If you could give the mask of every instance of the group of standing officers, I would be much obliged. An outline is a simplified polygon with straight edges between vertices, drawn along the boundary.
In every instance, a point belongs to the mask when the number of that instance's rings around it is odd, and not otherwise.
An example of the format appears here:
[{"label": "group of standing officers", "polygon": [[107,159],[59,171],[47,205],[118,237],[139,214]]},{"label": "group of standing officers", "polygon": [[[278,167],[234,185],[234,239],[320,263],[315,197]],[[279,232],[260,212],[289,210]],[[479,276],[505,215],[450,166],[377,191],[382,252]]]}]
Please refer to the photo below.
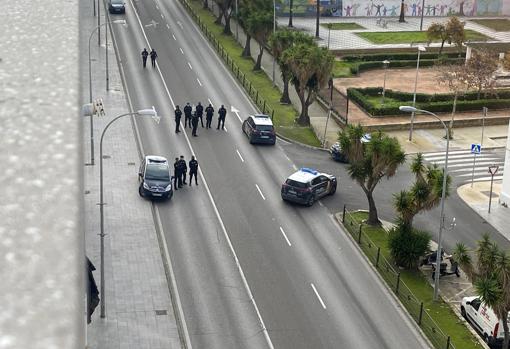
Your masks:
[{"label": "group of standing officers", "polygon": [[[196,106],[194,112],[192,107],[188,101],[183,109],[185,118],[184,125],[185,128],[189,126],[192,130],[192,135],[196,137],[197,135],[198,122],[200,121],[202,128],[204,127],[203,118],[204,109],[200,101]],[[221,128],[224,129],[224,125],[227,112],[223,104],[218,110],[218,120],[217,129]],[[214,114],[214,109],[210,103],[205,109],[206,119],[206,127],[207,129],[211,128],[212,119]],[[180,123],[183,112],[180,109],[179,105],[177,105],[175,111],[175,117],[176,127],[175,132],[178,133],[180,132]]]},{"label": "group of standing officers", "polygon": [[150,53],[148,52],[146,48],[144,48],[141,54],[142,56],[143,69],[144,68],[146,68],[146,64],[148,56],[150,55],[152,67],[155,68],[155,66],[157,55],[156,51],[153,48]]},{"label": "group of standing officers", "polygon": [[191,159],[187,165],[186,161],[183,155],[181,155],[180,158],[175,157],[174,168],[174,190],[177,190],[187,184],[186,180],[186,176],[189,167],[189,185],[191,187],[193,178],[195,179],[195,184],[198,185],[197,175],[198,169],[198,162],[193,155]]}]

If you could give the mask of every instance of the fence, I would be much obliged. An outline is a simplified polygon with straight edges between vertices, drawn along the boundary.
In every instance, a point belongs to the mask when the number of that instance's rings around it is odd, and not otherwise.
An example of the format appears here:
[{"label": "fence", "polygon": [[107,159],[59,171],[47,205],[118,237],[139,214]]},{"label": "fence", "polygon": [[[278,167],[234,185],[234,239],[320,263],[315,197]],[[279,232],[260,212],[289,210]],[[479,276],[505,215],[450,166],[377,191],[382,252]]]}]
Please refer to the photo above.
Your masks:
[{"label": "fence", "polygon": [[333,114],[335,115],[339,122],[345,125],[348,123],[349,103],[349,97],[333,87],[333,91],[329,88],[324,88],[319,91],[318,97],[324,105],[329,106],[331,102],[332,110]]},{"label": "fence", "polygon": [[219,55],[232,72],[249,96],[255,103],[259,109],[264,114],[270,115],[272,120],[276,123],[277,120],[274,120],[274,111],[262,96],[259,96],[259,91],[254,88],[251,81],[247,79],[245,74],[241,71],[232,58],[228,54],[212,32],[208,29],[207,25],[203,22],[198,14],[194,10],[186,0],[180,0],[183,5],[187,10],[210,42]]},{"label": "fence", "polygon": [[400,274],[386,258],[381,253],[381,248],[375,245],[368,236],[363,231],[363,223],[358,223],[350,213],[346,211],[346,206],[344,205],[342,221],[346,229],[356,241],[382,277],[393,291],[405,307],[410,315],[416,322],[436,349],[456,349],[451,341],[450,337],[445,334],[424,308],[424,304],[417,298],[400,278]]}]

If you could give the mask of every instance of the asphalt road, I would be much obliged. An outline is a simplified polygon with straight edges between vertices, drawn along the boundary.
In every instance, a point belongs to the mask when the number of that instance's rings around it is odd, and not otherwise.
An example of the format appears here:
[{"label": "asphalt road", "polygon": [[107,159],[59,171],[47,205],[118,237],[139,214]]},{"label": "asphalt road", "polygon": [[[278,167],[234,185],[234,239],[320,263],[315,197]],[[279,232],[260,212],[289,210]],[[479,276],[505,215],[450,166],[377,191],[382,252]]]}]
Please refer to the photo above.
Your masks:
[{"label": "asphalt road", "polygon": [[[241,131],[241,122],[235,114],[228,112],[225,131],[198,129],[199,137],[191,137],[189,130],[176,136],[174,132],[173,108],[176,103],[182,107],[186,101],[208,103],[209,99],[217,110],[222,102],[226,107],[235,106],[243,118],[255,109],[209,46],[178,2],[128,1],[126,18],[129,26],[115,28],[121,66],[125,74],[127,90],[134,110],[154,105],[163,116],[160,124],[138,118],[136,122],[144,153],[162,155],[170,159],[182,154],[188,159],[194,153],[200,164],[199,185],[178,190],[171,201],[157,204],[157,211],[170,251],[191,342],[194,348],[339,348],[427,348],[411,321],[407,318],[349,239],[340,232],[329,211],[320,204],[307,208],[282,203],[279,192],[282,181],[293,171],[293,163],[282,146],[251,146]],[[142,68],[140,53],[143,47],[154,47],[158,53],[158,68]]]}]

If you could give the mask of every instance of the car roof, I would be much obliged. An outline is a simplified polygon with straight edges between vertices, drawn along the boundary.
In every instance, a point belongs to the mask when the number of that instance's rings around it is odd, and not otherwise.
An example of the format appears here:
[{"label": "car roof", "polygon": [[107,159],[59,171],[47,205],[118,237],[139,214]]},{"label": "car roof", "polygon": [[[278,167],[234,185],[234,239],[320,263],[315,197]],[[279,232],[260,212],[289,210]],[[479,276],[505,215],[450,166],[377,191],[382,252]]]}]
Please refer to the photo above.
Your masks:
[{"label": "car roof", "polygon": [[167,159],[165,157],[153,155],[146,155],[145,158],[147,163],[168,163]]},{"label": "car roof", "polygon": [[251,117],[254,121],[256,125],[273,125],[271,118],[267,115],[263,114],[257,114],[253,115],[250,115],[250,119]]},{"label": "car roof", "polygon": [[314,179],[315,178],[323,174],[313,169],[307,168],[302,168],[296,172],[290,176],[289,175],[288,179],[303,183],[307,183]]}]

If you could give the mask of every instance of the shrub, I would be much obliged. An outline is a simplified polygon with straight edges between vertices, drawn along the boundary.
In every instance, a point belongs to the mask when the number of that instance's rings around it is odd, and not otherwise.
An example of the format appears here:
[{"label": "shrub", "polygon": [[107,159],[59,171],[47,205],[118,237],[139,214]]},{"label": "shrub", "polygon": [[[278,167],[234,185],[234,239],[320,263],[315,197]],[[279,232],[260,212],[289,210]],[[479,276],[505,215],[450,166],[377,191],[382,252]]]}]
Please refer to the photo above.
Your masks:
[{"label": "shrub", "polygon": [[[405,53],[383,54],[385,53],[377,54],[344,55],[341,60],[348,62],[357,62],[380,61],[387,60],[391,61],[408,60],[412,60],[416,61],[417,57],[417,53]],[[426,52],[428,53],[422,53],[420,57],[423,59],[434,59],[438,58],[438,53]],[[459,58],[457,51],[453,53],[442,53],[439,57],[444,58]],[[465,57],[465,53],[462,53],[461,57]]]},{"label": "shrub", "polygon": [[426,232],[403,226],[405,225],[400,224],[390,230],[388,243],[391,255],[397,265],[409,269],[413,269],[417,268],[420,257],[426,254],[429,250],[428,246],[431,238],[429,234]]},{"label": "shrub", "polygon": [[[351,73],[355,74],[372,69],[380,69],[384,67],[382,61],[363,61],[351,67]],[[464,58],[449,58],[440,60],[436,59],[420,59],[420,67],[430,67],[439,64],[460,64],[464,63]],[[399,60],[397,61],[390,61],[389,68],[416,67],[417,61],[415,60]]]}]

